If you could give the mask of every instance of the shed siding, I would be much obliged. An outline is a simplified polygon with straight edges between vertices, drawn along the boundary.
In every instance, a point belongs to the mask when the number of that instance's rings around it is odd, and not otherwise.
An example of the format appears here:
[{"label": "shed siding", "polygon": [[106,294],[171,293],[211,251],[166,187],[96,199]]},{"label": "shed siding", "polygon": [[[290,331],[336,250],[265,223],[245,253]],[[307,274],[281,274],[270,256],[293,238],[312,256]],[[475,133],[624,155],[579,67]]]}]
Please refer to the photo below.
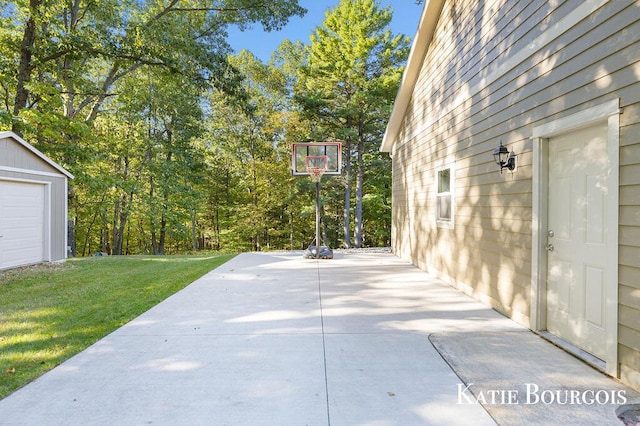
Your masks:
[{"label": "shed siding", "polygon": [[67,190],[66,177],[53,167],[11,138],[0,138],[0,179],[35,181],[40,182],[49,182],[51,187],[50,201],[51,205],[51,260],[55,261],[65,259],[67,254],[66,239],[67,227],[66,206]]},{"label": "shed siding", "polygon": [[0,166],[11,167],[19,169],[32,170],[48,173],[51,173],[62,176],[60,172],[35,155],[25,147],[9,138],[0,138]]},{"label": "shed siding", "polygon": [[[529,326],[532,243],[532,183],[533,161],[531,136],[533,127],[618,98],[622,109],[620,135],[620,218],[619,357],[622,378],[640,388],[640,222],[640,4],[629,0],[609,2],[584,18],[579,17],[580,8],[587,7],[584,2],[503,1],[473,1],[447,0],[444,6],[393,149],[393,250],[400,256],[435,274],[523,324]],[[455,229],[439,228],[436,223],[434,183],[436,168],[455,160]],[[518,154],[518,173],[500,174],[491,155],[500,140]]]}]

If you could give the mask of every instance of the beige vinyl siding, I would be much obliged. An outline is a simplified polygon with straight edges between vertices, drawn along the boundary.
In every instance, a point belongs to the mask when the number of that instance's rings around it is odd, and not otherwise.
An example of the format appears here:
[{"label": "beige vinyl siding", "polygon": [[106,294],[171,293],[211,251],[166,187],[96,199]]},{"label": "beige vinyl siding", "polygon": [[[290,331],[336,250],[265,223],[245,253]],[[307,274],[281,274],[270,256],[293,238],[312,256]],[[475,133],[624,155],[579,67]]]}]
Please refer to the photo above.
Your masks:
[{"label": "beige vinyl siding", "polygon": [[[393,149],[393,248],[398,255],[437,275],[523,324],[529,327],[532,229],[532,128],[618,98],[622,109],[620,134],[619,289],[619,359],[622,379],[640,387],[640,125],[640,5],[632,1],[611,1],[558,35],[553,41],[539,49],[531,50],[531,45],[542,38],[584,2],[567,1],[558,6],[548,1],[446,1],[427,52]],[[455,160],[455,230],[436,227],[434,204],[434,171],[439,165]],[[518,172],[500,174],[491,154],[500,141],[518,154]]]},{"label": "beige vinyl siding", "polygon": [[[619,247],[619,261],[620,265],[619,274],[619,361],[621,365],[621,379],[627,382],[640,381],[640,87],[636,84],[633,94],[628,97],[636,102],[626,107],[621,117],[620,178]],[[637,79],[640,79],[640,65],[636,64]]]}]

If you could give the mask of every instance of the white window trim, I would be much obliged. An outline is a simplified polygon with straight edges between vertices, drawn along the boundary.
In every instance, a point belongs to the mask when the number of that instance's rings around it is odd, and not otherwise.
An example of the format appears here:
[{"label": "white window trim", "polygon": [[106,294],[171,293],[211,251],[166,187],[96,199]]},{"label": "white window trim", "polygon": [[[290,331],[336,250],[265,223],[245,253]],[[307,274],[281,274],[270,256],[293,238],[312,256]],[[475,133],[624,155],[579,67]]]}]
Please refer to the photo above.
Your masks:
[{"label": "white window trim", "polygon": [[[448,163],[444,163],[434,169],[434,188],[435,186],[434,195],[434,206],[435,208],[434,217],[438,228],[454,229],[455,223],[455,204],[456,206],[455,197],[455,162],[450,162]],[[446,169],[450,169],[450,192],[449,192],[451,199],[451,220],[445,220],[438,218],[438,198],[440,194],[438,192],[438,184],[439,172]]]}]

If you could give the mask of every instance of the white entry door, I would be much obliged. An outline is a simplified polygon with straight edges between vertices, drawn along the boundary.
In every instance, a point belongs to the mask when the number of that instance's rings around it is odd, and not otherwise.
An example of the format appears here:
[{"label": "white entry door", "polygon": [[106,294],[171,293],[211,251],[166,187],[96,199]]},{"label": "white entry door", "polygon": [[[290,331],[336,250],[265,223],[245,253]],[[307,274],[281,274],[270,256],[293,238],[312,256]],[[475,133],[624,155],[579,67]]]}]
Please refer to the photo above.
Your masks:
[{"label": "white entry door", "polygon": [[20,182],[6,181],[0,181],[0,269],[42,262],[45,258],[44,246],[45,242],[45,185]]},{"label": "white entry door", "polygon": [[601,359],[606,359],[606,338],[611,331],[606,329],[607,307],[607,287],[613,285],[608,269],[618,261],[611,258],[612,248],[606,233],[618,231],[614,229],[607,229],[607,207],[610,194],[618,189],[610,186],[609,177],[610,165],[607,149],[607,124],[587,128],[549,139],[549,167],[547,252],[548,256],[547,295],[547,327],[548,331]]}]

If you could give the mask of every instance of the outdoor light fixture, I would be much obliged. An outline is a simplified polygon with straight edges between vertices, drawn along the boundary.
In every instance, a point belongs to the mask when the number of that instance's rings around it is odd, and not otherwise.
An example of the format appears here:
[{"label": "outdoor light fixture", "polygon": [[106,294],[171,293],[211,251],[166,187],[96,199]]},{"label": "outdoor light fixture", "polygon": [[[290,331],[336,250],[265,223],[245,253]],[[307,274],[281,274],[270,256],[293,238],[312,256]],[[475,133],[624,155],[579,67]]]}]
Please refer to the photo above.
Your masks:
[{"label": "outdoor light fixture", "polygon": [[495,149],[493,153],[494,159],[497,165],[500,166],[500,172],[502,175],[502,170],[506,168],[510,171],[514,170],[516,166],[516,155],[514,151],[509,152],[508,148],[503,145],[500,140],[500,145]]}]

